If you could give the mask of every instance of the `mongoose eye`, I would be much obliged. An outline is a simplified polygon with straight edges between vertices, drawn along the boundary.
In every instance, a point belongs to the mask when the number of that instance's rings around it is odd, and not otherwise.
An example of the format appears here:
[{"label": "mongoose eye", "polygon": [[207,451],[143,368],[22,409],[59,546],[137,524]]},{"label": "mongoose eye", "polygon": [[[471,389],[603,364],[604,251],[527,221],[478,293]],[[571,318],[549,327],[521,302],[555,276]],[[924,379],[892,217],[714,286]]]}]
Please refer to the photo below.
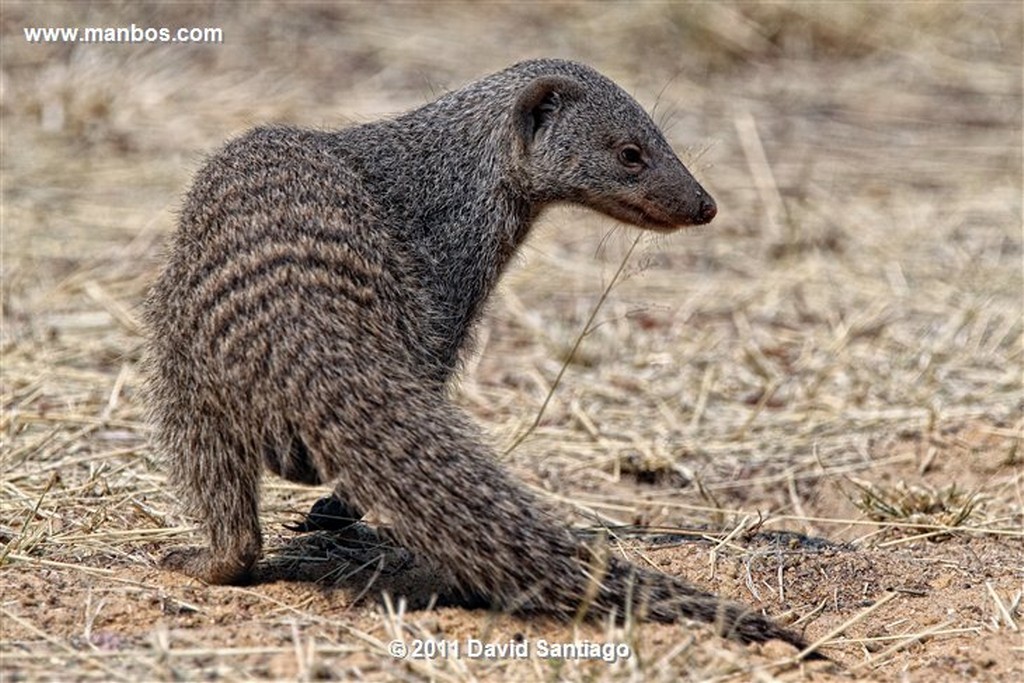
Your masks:
[{"label": "mongoose eye", "polygon": [[639,170],[645,166],[640,148],[634,145],[626,145],[619,149],[618,157],[620,162],[631,170]]}]

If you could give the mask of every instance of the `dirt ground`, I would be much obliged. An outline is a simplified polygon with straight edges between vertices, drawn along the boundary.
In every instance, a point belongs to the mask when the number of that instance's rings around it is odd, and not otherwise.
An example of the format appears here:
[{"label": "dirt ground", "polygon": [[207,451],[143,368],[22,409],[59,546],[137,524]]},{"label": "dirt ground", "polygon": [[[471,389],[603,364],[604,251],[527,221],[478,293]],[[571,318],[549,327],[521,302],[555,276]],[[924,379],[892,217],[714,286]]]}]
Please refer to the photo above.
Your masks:
[{"label": "dirt ground", "polygon": [[[0,681],[117,680],[1020,681],[1024,675],[1024,395],[1022,245],[1022,9],[1019,2],[812,3],[248,3],[19,3],[2,3],[2,416],[0,422]],[[568,623],[440,603],[430,571],[364,528],[366,544],[326,533],[297,535],[284,529],[325,492],[266,477],[263,510],[267,550],[252,586],[215,588],[157,568],[167,548],[203,540],[165,485],[164,470],[150,448],[139,392],[142,339],[138,310],[190,177],[206,153],[252,125],[272,121],[333,128],[387,116],[523,58],[546,55],[590,62],[639,98],[720,206],[709,227],[654,239],[581,209],[559,208],[544,217],[491,306],[454,397],[486,427],[503,461],[573,525],[605,535],[613,551],[765,611],[803,633],[832,661],[803,663],[783,644],[746,646],[721,639],[706,625]],[[100,44],[28,41],[26,27],[219,27],[223,42]],[[549,646],[581,643],[577,657]]]}]

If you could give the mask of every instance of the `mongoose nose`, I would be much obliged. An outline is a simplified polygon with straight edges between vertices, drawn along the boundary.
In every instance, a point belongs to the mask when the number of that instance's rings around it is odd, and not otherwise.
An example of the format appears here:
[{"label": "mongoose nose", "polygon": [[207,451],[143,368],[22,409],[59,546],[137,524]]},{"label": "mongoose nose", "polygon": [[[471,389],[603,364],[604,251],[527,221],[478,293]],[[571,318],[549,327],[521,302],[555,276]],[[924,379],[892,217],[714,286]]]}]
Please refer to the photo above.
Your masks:
[{"label": "mongoose nose", "polygon": [[702,223],[708,223],[717,215],[717,207],[715,201],[708,196],[704,196],[700,201],[700,206],[698,212],[699,217]]}]

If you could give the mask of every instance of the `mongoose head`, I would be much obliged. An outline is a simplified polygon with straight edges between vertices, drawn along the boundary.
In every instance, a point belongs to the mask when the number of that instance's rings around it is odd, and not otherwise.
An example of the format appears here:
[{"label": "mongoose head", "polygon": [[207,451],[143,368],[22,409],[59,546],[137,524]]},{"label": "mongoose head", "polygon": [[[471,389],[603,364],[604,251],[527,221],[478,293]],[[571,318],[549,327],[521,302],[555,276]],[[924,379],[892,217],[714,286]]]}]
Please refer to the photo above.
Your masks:
[{"label": "mongoose head", "polygon": [[565,201],[587,206],[615,218],[643,228],[664,231],[711,222],[717,211],[716,203],[681,162],[653,121],[635,100],[608,79],[588,67],[570,62],[547,61],[536,64],[552,66],[548,73],[539,73],[518,92],[513,111],[513,122],[518,138],[521,164],[536,199],[542,203]]}]

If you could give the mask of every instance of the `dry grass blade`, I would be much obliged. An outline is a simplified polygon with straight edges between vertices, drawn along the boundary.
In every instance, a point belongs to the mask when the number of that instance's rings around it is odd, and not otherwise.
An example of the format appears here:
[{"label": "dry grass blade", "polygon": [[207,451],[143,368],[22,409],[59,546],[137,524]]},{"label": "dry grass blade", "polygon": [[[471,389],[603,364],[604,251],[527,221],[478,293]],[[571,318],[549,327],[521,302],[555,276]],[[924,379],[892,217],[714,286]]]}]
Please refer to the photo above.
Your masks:
[{"label": "dry grass blade", "polygon": [[889,488],[850,478],[850,482],[861,492],[860,499],[854,503],[873,519],[879,521],[899,521],[912,525],[919,522],[948,529],[955,529],[965,524],[983,502],[983,497],[977,493],[969,493],[960,489],[955,482],[940,488],[925,486],[908,486],[903,481]]},{"label": "dry grass blade", "polygon": [[619,264],[615,272],[591,310],[587,319],[576,338],[548,391],[533,421],[526,430],[519,435],[505,451],[506,456],[512,452],[526,439],[533,433],[540,424],[546,410],[566,371],[576,355],[583,340],[594,328],[596,317],[616,284],[622,275],[629,260],[642,237],[642,233],[637,233]]},{"label": "dry grass blade", "polygon": [[[1014,609],[1006,605],[996,592],[990,581],[986,581],[985,586],[987,591],[992,598],[996,606],[998,613],[1005,623],[1008,628],[1015,632],[1019,632],[1020,628],[1013,615]],[[1015,603],[1019,605],[1021,597],[1020,591]]]},{"label": "dry grass blade", "polygon": [[777,242],[781,239],[780,224],[784,215],[784,202],[780,194],[777,183],[767,158],[754,116],[748,111],[744,111],[734,117],[734,124],[747,161],[748,166],[764,210],[766,221],[767,235],[770,240]]},{"label": "dry grass blade", "polygon": [[877,666],[886,660],[889,656],[929,637],[942,632],[955,622],[953,621],[948,621],[920,632],[906,635],[897,643],[883,650],[869,659],[851,667],[849,671],[853,672],[870,669]]},{"label": "dry grass blade", "polygon": [[882,607],[899,597],[899,593],[891,592],[876,601],[869,607],[829,631],[824,635],[816,639],[796,656],[796,660],[801,660],[827,644],[836,637],[867,618]]}]

